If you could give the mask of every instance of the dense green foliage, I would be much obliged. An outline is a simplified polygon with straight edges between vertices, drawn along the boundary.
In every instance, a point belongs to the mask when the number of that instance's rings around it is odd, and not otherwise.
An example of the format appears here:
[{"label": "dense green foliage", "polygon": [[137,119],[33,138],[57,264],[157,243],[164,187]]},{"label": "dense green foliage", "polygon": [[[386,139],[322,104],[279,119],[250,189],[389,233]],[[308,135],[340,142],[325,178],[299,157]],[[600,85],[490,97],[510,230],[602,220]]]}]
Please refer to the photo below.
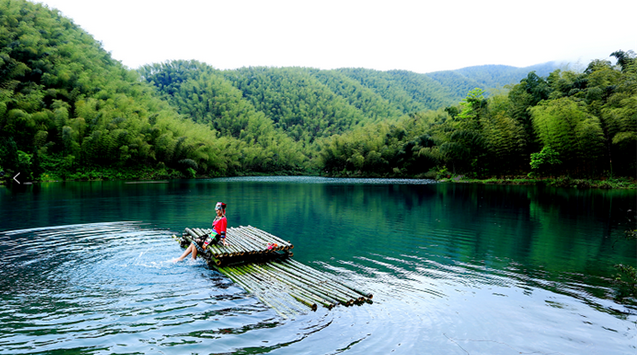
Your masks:
[{"label": "dense green foliage", "polygon": [[[405,115],[453,104],[457,101],[453,97],[467,94],[451,90],[425,75],[402,71],[383,72],[365,69],[322,70],[307,68],[284,68],[252,67],[235,70],[219,71],[205,64],[192,61],[175,61],[144,66],[138,70],[146,81],[155,85],[168,101],[182,113],[197,122],[209,124],[223,135],[231,135],[240,139],[240,131],[248,128],[248,119],[260,122],[270,121],[275,129],[307,147],[318,138],[346,132],[357,126],[363,126],[370,123],[393,122]],[[470,85],[483,86],[476,79],[486,75],[484,71],[474,71],[460,77],[461,87]],[[499,76],[506,80],[510,79],[514,72],[511,67],[493,66],[499,70],[510,74]],[[503,82],[494,79],[488,82],[501,86]]]},{"label": "dense green foliage", "polygon": [[[235,119],[242,114],[249,116],[250,110],[233,102],[217,109],[228,119],[218,122],[217,133],[209,127],[187,120],[195,112],[187,112],[182,116],[157,94],[154,87],[141,81],[138,73],[127,69],[105,52],[93,38],[57,12],[29,2],[2,0],[0,4],[0,144],[0,164],[7,177],[21,171],[23,179],[37,178],[45,170],[51,179],[85,176],[97,178],[113,176],[101,174],[101,170],[115,168],[125,171],[143,170],[148,166],[154,169],[154,176],[188,176],[195,170],[198,174],[217,175],[237,174],[246,171],[265,171],[295,169],[302,164],[304,157],[297,149],[285,147],[286,140],[270,136],[258,142],[251,142],[249,136],[240,141],[232,134],[222,134],[236,131]],[[241,124],[252,129],[247,134],[267,131],[269,122],[246,116]],[[230,101],[237,97],[230,85],[221,85],[218,97]],[[205,83],[201,90],[212,90],[214,84]]]},{"label": "dense green foliage", "polygon": [[[55,10],[20,0],[0,0],[0,168],[6,179],[20,171],[23,178],[37,180],[217,176],[262,173],[324,174],[374,176],[443,176],[454,173],[481,177],[508,174],[595,176],[635,176],[637,84],[634,52],[617,51],[617,64],[594,60],[583,73],[555,70],[551,63],[536,67],[540,74],[506,66],[483,66],[452,71],[423,74],[395,70],[386,72],[357,68],[331,70],[255,67],[221,71],[197,61],[173,61],[129,70],[103,50],[98,42]],[[484,90],[520,80],[497,95]]]},{"label": "dense green foliage", "polygon": [[243,68],[238,70],[227,72],[226,76],[259,111],[263,112],[274,122],[275,126],[285,132],[296,140],[312,143],[316,137],[326,137],[336,133],[341,133],[349,129],[366,118],[363,112],[350,104],[341,96],[337,95],[311,75],[309,70],[301,68],[282,68],[278,69],[264,68]]},{"label": "dense green foliage", "polygon": [[146,65],[138,70],[144,80],[156,86],[161,96],[186,117],[199,124],[206,126],[214,132],[213,136],[235,139],[240,141],[231,149],[240,151],[231,152],[227,151],[222,154],[240,154],[232,159],[239,159],[240,167],[235,173],[253,172],[292,171],[300,169],[306,159],[303,148],[279,130],[275,129],[272,121],[255,109],[251,102],[243,98],[241,92],[224,79],[222,73],[207,65],[194,61],[174,61],[161,64]]},{"label": "dense green foliage", "polygon": [[508,84],[515,83],[526,77],[529,72],[533,71],[540,76],[546,76],[556,69],[556,64],[550,61],[549,63],[541,64],[523,68],[519,68],[501,65],[490,65],[476,66],[450,71],[442,71],[426,74],[431,78],[450,90],[453,105],[464,98],[468,92],[475,88],[480,88],[484,90],[496,88],[501,88]]},{"label": "dense green foliage", "polygon": [[594,60],[583,73],[555,70],[547,77],[540,77],[533,71],[517,84],[509,87],[506,92],[485,98],[482,89],[472,89],[459,105],[437,110],[418,113],[391,125],[384,123],[355,130],[331,139],[321,153],[322,164],[328,173],[353,175],[416,175],[435,176],[436,172],[447,171],[456,174],[468,174],[480,177],[528,173],[532,170],[538,175],[566,175],[576,177],[627,176],[634,177],[637,167],[637,63],[634,52],[617,51],[611,55],[618,57],[618,65],[613,65],[608,61]]}]

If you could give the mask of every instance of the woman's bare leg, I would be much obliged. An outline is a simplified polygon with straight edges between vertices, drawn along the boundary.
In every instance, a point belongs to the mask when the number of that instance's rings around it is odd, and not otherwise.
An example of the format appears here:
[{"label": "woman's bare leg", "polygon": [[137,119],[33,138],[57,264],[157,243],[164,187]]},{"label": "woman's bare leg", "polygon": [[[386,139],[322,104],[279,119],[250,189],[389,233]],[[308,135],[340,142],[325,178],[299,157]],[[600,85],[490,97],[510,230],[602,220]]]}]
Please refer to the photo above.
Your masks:
[{"label": "woman's bare leg", "polygon": [[[196,258],[196,250],[195,246],[191,243],[184,253],[178,258],[177,257],[176,261],[181,261],[187,257],[187,255],[193,252],[193,260],[195,256]],[[194,253],[193,251],[194,249]]]}]

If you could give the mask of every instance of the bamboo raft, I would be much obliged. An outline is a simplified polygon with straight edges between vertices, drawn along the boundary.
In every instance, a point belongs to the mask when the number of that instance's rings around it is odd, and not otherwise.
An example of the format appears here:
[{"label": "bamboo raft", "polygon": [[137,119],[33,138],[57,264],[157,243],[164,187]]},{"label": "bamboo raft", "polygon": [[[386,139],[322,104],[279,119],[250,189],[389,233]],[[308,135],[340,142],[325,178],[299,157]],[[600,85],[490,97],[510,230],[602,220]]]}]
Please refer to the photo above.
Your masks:
[{"label": "bamboo raft", "polygon": [[[312,268],[292,259],[293,254],[291,251],[294,247],[291,243],[252,226],[228,228],[226,235],[227,246],[219,245],[210,245],[205,252],[197,254],[204,258],[212,268],[217,270],[250,293],[255,295],[261,302],[270,307],[285,318],[303,312],[302,305],[316,311],[319,305],[331,309],[337,305],[349,306],[372,302],[373,295],[343,281],[338,279],[334,275]],[[210,233],[210,229],[186,228],[179,240],[182,247],[186,247],[196,238],[202,237]]]},{"label": "bamboo raft", "polygon": [[[294,256],[291,251],[294,247],[292,244],[264,231],[251,226],[243,227],[228,228],[226,232],[226,240],[229,246],[217,245],[211,245],[207,248],[206,252],[201,254],[209,263],[219,266],[236,261],[257,261],[260,259],[266,260],[272,257],[284,254],[288,256]],[[189,245],[194,238],[205,238],[211,231],[210,229],[190,228],[186,228],[183,234],[181,243],[184,247]]]}]

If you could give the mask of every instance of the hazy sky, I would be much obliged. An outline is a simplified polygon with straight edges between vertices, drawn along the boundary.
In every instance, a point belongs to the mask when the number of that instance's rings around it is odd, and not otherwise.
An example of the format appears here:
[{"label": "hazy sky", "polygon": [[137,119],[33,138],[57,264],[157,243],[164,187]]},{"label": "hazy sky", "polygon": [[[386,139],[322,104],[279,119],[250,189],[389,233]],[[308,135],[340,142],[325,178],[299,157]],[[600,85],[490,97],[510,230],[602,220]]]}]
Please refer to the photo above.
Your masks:
[{"label": "hazy sky", "polygon": [[551,0],[521,1],[459,0],[417,1],[279,0],[275,1],[207,0],[30,0],[56,8],[97,39],[112,56],[130,68],[173,59],[196,59],[219,69],[232,69],[247,66],[296,66],[329,69],[345,67],[360,67],[381,70],[402,69],[422,73],[487,64],[502,64],[522,67],[556,60],[585,65],[592,59],[606,59],[615,50],[637,50],[636,0]]}]

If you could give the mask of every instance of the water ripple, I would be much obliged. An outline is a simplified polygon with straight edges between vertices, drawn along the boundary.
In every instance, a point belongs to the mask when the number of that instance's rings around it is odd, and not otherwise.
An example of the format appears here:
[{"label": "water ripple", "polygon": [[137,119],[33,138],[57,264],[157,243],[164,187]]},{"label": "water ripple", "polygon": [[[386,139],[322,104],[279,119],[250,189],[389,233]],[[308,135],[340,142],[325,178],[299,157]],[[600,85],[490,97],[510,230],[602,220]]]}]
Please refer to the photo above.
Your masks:
[{"label": "water ripple", "polygon": [[[182,251],[171,238],[172,232],[137,221],[26,229],[0,233],[0,263],[4,275],[0,283],[0,354],[48,352],[60,349],[82,353],[140,353],[155,352],[202,353],[251,353],[312,354],[316,348],[327,354],[354,353],[461,353],[466,352],[549,351],[541,346],[530,346],[521,339],[499,337],[498,329],[513,328],[515,334],[524,334],[547,324],[560,324],[568,317],[573,330],[561,330],[547,340],[547,344],[557,344],[568,338],[586,342],[581,335],[594,328],[599,341],[600,334],[619,334],[625,339],[634,338],[635,330],[622,328],[626,319],[637,320],[630,310],[591,295],[604,291],[583,279],[588,276],[576,273],[561,273],[557,280],[546,270],[526,270],[524,266],[505,258],[486,260],[461,259],[458,249],[471,248],[472,232],[468,229],[455,231],[453,247],[443,241],[446,231],[442,229],[429,229],[426,238],[405,234],[402,243],[384,245],[382,251],[357,255],[350,259],[313,262],[312,266],[331,273],[374,294],[373,304],[347,308],[343,307],[300,314],[291,320],[282,319],[270,308],[200,261],[173,264],[170,260]],[[586,312],[590,307],[602,312]]]}]

